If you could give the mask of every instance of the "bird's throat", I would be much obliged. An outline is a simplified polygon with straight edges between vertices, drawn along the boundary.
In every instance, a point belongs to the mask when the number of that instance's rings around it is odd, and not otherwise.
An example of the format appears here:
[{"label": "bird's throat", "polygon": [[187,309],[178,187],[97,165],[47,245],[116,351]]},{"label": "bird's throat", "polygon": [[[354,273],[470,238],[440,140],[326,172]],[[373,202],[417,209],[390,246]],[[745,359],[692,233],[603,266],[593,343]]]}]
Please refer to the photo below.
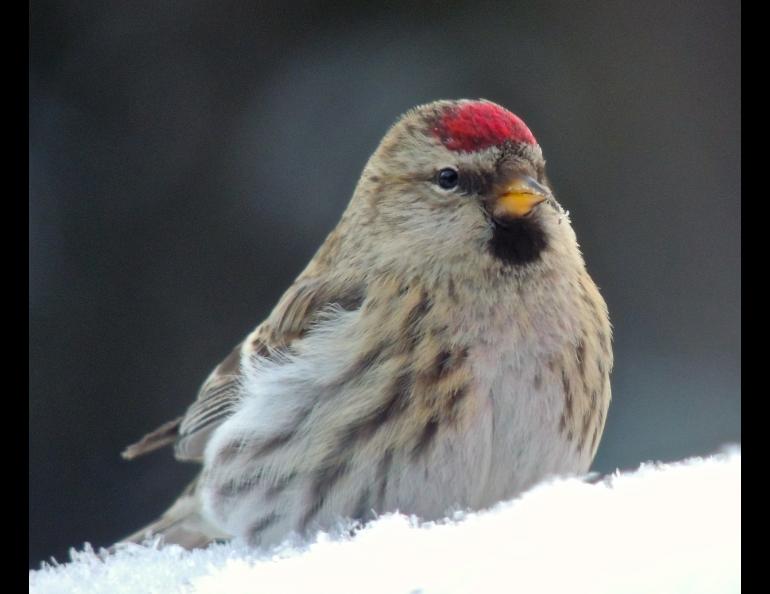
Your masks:
[{"label": "bird's throat", "polygon": [[527,264],[537,260],[547,245],[545,233],[540,224],[532,218],[521,218],[502,221],[493,221],[493,234],[488,245],[491,254],[506,264],[517,266]]}]

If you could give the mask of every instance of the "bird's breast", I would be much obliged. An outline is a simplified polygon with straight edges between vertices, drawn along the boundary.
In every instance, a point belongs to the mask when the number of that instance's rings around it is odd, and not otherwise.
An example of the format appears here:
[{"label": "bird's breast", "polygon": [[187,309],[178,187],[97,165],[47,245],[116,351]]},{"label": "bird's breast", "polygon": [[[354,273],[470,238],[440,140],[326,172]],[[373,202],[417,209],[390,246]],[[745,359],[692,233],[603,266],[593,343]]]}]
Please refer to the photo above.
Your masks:
[{"label": "bird's breast", "polygon": [[609,374],[612,364],[606,314],[590,279],[552,285],[540,292],[520,293],[509,307],[502,306],[493,312],[483,335],[469,355],[475,390],[483,412],[469,430],[479,432],[479,439],[490,442],[490,467],[482,500],[484,506],[512,495],[551,475],[581,474],[587,471],[598,447],[610,398]]}]

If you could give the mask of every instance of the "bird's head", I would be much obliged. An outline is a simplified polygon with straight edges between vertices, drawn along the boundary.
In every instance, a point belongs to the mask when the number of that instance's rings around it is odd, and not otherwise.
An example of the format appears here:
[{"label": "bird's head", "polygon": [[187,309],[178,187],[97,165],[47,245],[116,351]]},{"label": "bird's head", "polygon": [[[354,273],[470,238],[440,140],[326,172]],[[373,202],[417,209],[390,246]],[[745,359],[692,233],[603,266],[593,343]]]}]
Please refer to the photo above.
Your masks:
[{"label": "bird's head", "polygon": [[554,197],[545,176],[545,161],[534,135],[520,118],[497,104],[484,100],[435,101],[415,108],[401,117],[388,132],[367,164],[351,204],[348,218],[370,235],[381,246],[388,243],[387,253],[392,261],[429,262],[440,268],[468,263],[487,269],[518,272],[540,269],[566,255],[579,257],[576,240],[565,212]]}]

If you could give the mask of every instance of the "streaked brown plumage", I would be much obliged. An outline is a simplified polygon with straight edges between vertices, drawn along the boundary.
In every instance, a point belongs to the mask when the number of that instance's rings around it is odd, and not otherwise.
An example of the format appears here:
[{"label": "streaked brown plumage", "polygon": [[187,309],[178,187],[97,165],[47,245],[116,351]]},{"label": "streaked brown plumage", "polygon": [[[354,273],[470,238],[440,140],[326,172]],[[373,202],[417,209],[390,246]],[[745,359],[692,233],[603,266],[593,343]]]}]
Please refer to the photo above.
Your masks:
[{"label": "streaked brown plumage", "polygon": [[346,517],[364,520],[377,513],[398,510],[434,520],[454,507],[477,509],[512,496],[549,475],[587,472],[598,446],[610,398],[611,333],[605,304],[585,268],[569,219],[548,188],[540,147],[522,121],[493,103],[482,101],[439,101],[411,110],[389,131],[367,165],[343,218],[265,321],[212,372],[186,414],[123,452],[130,458],[174,442],[177,459],[204,463],[202,474],[159,521],[129,537],[133,541],[153,532],[186,546],[199,546],[215,538],[243,536],[255,544],[272,545],[294,532],[306,535]]}]

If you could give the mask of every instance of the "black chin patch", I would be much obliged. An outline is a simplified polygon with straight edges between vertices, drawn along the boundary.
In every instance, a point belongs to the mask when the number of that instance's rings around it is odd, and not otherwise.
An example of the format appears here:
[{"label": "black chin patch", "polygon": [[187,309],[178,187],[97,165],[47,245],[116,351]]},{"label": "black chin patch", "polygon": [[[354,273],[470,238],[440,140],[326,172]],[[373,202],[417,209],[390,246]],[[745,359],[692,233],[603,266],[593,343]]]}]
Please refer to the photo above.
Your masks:
[{"label": "black chin patch", "polygon": [[547,244],[545,234],[541,226],[532,219],[528,218],[500,221],[493,221],[493,235],[489,243],[489,250],[497,258],[507,264],[514,265],[526,264],[537,260]]}]

